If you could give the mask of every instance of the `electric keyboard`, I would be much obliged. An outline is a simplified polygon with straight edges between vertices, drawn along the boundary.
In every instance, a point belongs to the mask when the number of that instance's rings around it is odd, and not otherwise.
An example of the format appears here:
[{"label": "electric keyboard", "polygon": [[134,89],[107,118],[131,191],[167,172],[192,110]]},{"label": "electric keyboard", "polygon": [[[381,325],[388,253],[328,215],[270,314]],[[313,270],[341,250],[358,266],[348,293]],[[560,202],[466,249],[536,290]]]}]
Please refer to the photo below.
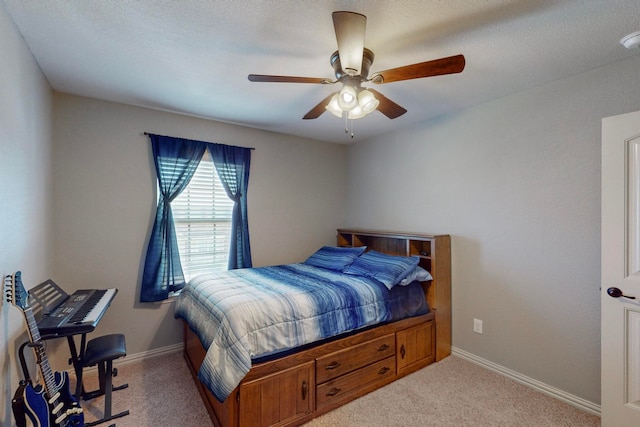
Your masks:
[{"label": "electric keyboard", "polygon": [[117,292],[116,288],[104,289],[93,289],[77,290],[70,296],[60,288],[51,280],[48,280],[28,291],[30,296],[34,298],[37,306],[39,305],[37,326],[41,336],[45,339],[87,333],[93,331],[111,303]]}]

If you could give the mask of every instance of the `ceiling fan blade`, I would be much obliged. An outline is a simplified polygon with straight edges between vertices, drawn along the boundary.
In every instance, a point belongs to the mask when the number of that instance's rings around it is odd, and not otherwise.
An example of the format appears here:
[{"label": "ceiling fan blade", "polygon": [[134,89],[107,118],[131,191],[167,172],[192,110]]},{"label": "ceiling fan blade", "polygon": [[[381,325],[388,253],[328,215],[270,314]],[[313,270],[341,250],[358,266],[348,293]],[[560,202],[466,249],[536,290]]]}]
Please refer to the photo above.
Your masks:
[{"label": "ceiling fan blade", "polygon": [[329,95],[309,111],[303,118],[305,120],[318,118],[320,115],[326,111],[325,106],[327,105],[334,94],[333,93]]},{"label": "ceiling fan blade", "polygon": [[438,59],[391,69],[376,73],[371,77],[370,81],[379,84],[441,75],[460,73],[465,68],[465,59],[463,55],[457,55],[449,57]]},{"label": "ceiling fan blade", "polygon": [[394,119],[406,113],[407,110],[389,99],[374,89],[368,88],[369,91],[373,93],[375,97],[379,102],[377,109],[379,111],[390,119]]},{"label": "ceiling fan blade", "polygon": [[362,65],[366,24],[366,16],[357,13],[344,11],[335,11],[332,15],[337,42],[339,55],[344,73],[353,76],[360,75]]},{"label": "ceiling fan blade", "polygon": [[293,83],[305,83],[326,84],[335,83],[329,79],[323,78],[302,77],[290,76],[263,75],[256,74],[249,74],[248,79],[253,82],[270,82]]}]

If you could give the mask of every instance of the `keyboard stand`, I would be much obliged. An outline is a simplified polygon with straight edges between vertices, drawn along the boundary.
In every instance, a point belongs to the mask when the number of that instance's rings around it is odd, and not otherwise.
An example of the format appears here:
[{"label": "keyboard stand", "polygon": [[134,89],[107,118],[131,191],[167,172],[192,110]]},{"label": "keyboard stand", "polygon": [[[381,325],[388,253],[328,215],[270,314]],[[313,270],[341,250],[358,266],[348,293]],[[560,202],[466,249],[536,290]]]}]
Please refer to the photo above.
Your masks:
[{"label": "keyboard stand", "polygon": [[80,351],[77,350],[75,340],[73,335],[67,336],[67,339],[71,356],[68,363],[72,364],[76,375],[76,394],[75,392],[76,399],[80,400],[84,393],[83,376],[83,363],[82,363],[86,349],[86,333],[82,333],[81,336]]},{"label": "keyboard stand", "polygon": [[[84,396],[83,373],[83,361],[86,349],[87,337],[86,339],[87,333],[83,333],[79,334],[47,336],[42,336],[41,339],[46,340],[61,338],[66,336],[71,357],[69,358],[68,363],[73,366],[76,378],[76,387],[75,396],[78,401]],[[77,347],[75,337],[76,335],[80,335],[80,345]]]}]

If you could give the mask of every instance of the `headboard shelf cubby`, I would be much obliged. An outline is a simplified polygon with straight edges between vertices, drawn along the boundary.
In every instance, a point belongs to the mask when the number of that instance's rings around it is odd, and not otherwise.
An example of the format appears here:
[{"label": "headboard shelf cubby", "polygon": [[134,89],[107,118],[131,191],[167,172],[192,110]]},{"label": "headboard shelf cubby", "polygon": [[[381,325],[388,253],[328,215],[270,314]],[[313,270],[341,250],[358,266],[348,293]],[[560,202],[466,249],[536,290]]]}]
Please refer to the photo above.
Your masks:
[{"label": "headboard shelf cubby", "polygon": [[365,246],[370,250],[403,256],[417,256],[421,258],[420,265],[432,274],[434,280],[423,285],[426,297],[430,307],[436,313],[436,333],[437,349],[436,360],[440,360],[450,354],[451,336],[451,259],[450,236],[445,234],[429,234],[359,229],[345,229],[337,229],[337,238],[338,246],[352,247]]}]

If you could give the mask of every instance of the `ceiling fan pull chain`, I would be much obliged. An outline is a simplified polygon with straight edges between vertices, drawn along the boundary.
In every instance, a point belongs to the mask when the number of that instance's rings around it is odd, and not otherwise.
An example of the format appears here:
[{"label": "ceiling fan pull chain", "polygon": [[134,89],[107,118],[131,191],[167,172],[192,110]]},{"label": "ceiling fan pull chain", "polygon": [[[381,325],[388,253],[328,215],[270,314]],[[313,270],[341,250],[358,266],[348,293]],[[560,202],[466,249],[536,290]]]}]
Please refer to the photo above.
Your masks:
[{"label": "ceiling fan pull chain", "polygon": [[352,139],[354,138],[353,123],[353,119],[349,120],[348,116],[348,112],[344,112],[343,115],[345,119],[345,134],[350,134],[350,138]]}]

